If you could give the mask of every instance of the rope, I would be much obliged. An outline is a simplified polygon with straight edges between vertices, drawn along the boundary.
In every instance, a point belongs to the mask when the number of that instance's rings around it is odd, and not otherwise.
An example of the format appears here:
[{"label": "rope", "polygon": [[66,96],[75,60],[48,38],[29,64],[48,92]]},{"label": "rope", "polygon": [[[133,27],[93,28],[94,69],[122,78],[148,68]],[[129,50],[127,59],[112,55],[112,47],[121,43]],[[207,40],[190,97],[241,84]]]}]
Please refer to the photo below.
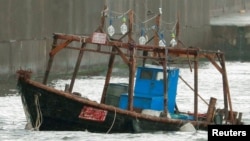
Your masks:
[{"label": "rope", "polygon": [[[116,14],[122,16],[123,16],[129,13],[130,9],[125,12],[124,13],[115,11],[113,10],[109,10],[111,13]],[[118,17],[119,17],[119,16],[118,15]]]},{"label": "rope", "polygon": [[[179,77],[190,89],[194,91],[194,89],[183,79],[181,75],[179,75]],[[198,93],[198,97],[201,98],[201,99],[206,105],[210,105],[201,97]]]},{"label": "rope", "polygon": [[147,20],[142,22],[143,23],[145,24],[146,23],[156,18],[158,15],[156,15]]},{"label": "rope", "polygon": [[106,133],[107,134],[110,132],[113,127],[114,123],[115,123],[116,115],[116,108],[114,108],[115,113],[113,121],[109,129]]},{"label": "rope", "polygon": [[38,94],[36,94],[35,97],[35,102],[37,114],[37,116],[34,129],[35,130],[39,131],[40,125],[41,127],[42,122],[43,118],[42,120],[42,115],[40,107]]}]

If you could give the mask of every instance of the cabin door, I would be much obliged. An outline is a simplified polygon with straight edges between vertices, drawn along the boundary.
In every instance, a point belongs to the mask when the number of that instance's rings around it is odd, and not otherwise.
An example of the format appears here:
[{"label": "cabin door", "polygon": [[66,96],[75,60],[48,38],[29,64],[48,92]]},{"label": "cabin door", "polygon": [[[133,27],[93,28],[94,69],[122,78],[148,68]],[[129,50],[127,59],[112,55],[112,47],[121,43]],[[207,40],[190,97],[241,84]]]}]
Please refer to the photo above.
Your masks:
[{"label": "cabin door", "polygon": [[151,84],[152,86],[150,91],[151,95],[156,96],[163,96],[164,90],[164,84],[163,79],[164,81],[163,72],[161,71],[155,71],[153,79],[152,78]]},{"label": "cabin door", "polygon": [[136,79],[135,92],[136,95],[150,96],[158,96],[163,95],[163,73],[153,69],[142,69],[137,73],[139,73]]}]

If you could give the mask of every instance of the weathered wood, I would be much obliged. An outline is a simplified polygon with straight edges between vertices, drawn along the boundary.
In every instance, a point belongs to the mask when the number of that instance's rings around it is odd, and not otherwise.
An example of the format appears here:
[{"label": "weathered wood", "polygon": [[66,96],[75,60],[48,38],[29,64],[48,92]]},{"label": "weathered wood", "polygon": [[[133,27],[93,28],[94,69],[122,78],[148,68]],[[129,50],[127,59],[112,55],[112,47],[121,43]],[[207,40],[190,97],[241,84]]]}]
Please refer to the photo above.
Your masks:
[{"label": "weathered wood", "polygon": [[216,104],[217,99],[213,97],[210,98],[209,106],[207,111],[207,115],[206,120],[207,122],[211,122],[213,120],[214,112],[216,108],[215,106]]}]

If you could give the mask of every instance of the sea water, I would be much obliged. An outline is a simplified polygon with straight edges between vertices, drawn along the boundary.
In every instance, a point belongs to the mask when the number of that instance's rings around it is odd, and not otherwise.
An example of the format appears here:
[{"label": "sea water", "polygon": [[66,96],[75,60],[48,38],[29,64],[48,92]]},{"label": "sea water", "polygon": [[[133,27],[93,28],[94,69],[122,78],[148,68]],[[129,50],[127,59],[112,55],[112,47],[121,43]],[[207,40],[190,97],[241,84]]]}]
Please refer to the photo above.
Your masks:
[{"label": "sea water", "polygon": [[[17,91],[18,90],[12,88],[9,93],[0,93],[0,141],[29,141],[33,140],[40,141],[103,141],[150,141],[154,140],[161,141],[181,141],[185,140],[190,141],[206,141],[208,136],[206,131],[179,132],[167,132],[163,131],[148,133],[143,133],[135,134],[125,133],[119,134],[91,133],[87,131],[34,131],[25,129],[26,121],[22,105],[20,96]],[[243,113],[242,119],[246,124],[250,124],[250,69],[250,62],[227,62],[226,64],[231,97],[232,106],[234,111],[239,111]],[[198,77],[201,83],[199,85],[199,95],[200,97],[198,101],[199,105],[199,112],[207,112],[207,106],[203,100],[209,102],[210,97],[217,97],[217,103],[216,105],[218,108],[223,107],[223,98],[221,80],[221,76],[218,71],[215,70],[211,64],[203,64]],[[100,95],[103,89],[104,80],[104,76],[90,76],[88,77],[79,77],[76,81],[73,91],[81,93],[83,97],[87,97],[99,102],[100,100]],[[192,105],[194,100],[192,91],[183,81],[179,80],[177,103],[179,110],[184,111],[192,111],[193,109]],[[193,87],[191,80],[194,76],[186,74],[193,74],[193,70],[187,67],[180,70],[180,76]],[[49,84],[56,87],[56,88],[64,90],[65,84],[69,84],[70,80],[55,79]],[[127,83],[128,79],[125,77],[112,77],[111,82]]]}]

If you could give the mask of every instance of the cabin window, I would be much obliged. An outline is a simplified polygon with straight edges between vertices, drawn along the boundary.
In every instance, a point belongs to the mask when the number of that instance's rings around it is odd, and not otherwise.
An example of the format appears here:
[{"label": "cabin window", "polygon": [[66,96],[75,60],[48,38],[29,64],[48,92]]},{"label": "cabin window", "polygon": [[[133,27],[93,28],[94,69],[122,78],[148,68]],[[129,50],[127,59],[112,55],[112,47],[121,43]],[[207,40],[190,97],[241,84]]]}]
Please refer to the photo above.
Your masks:
[{"label": "cabin window", "polygon": [[156,75],[156,80],[158,80],[159,81],[164,79],[163,72],[157,72]]},{"label": "cabin window", "polygon": [[153,73],[152,71],[144,70],[142,70],[140,75],[140,79],[152,79]]}]

